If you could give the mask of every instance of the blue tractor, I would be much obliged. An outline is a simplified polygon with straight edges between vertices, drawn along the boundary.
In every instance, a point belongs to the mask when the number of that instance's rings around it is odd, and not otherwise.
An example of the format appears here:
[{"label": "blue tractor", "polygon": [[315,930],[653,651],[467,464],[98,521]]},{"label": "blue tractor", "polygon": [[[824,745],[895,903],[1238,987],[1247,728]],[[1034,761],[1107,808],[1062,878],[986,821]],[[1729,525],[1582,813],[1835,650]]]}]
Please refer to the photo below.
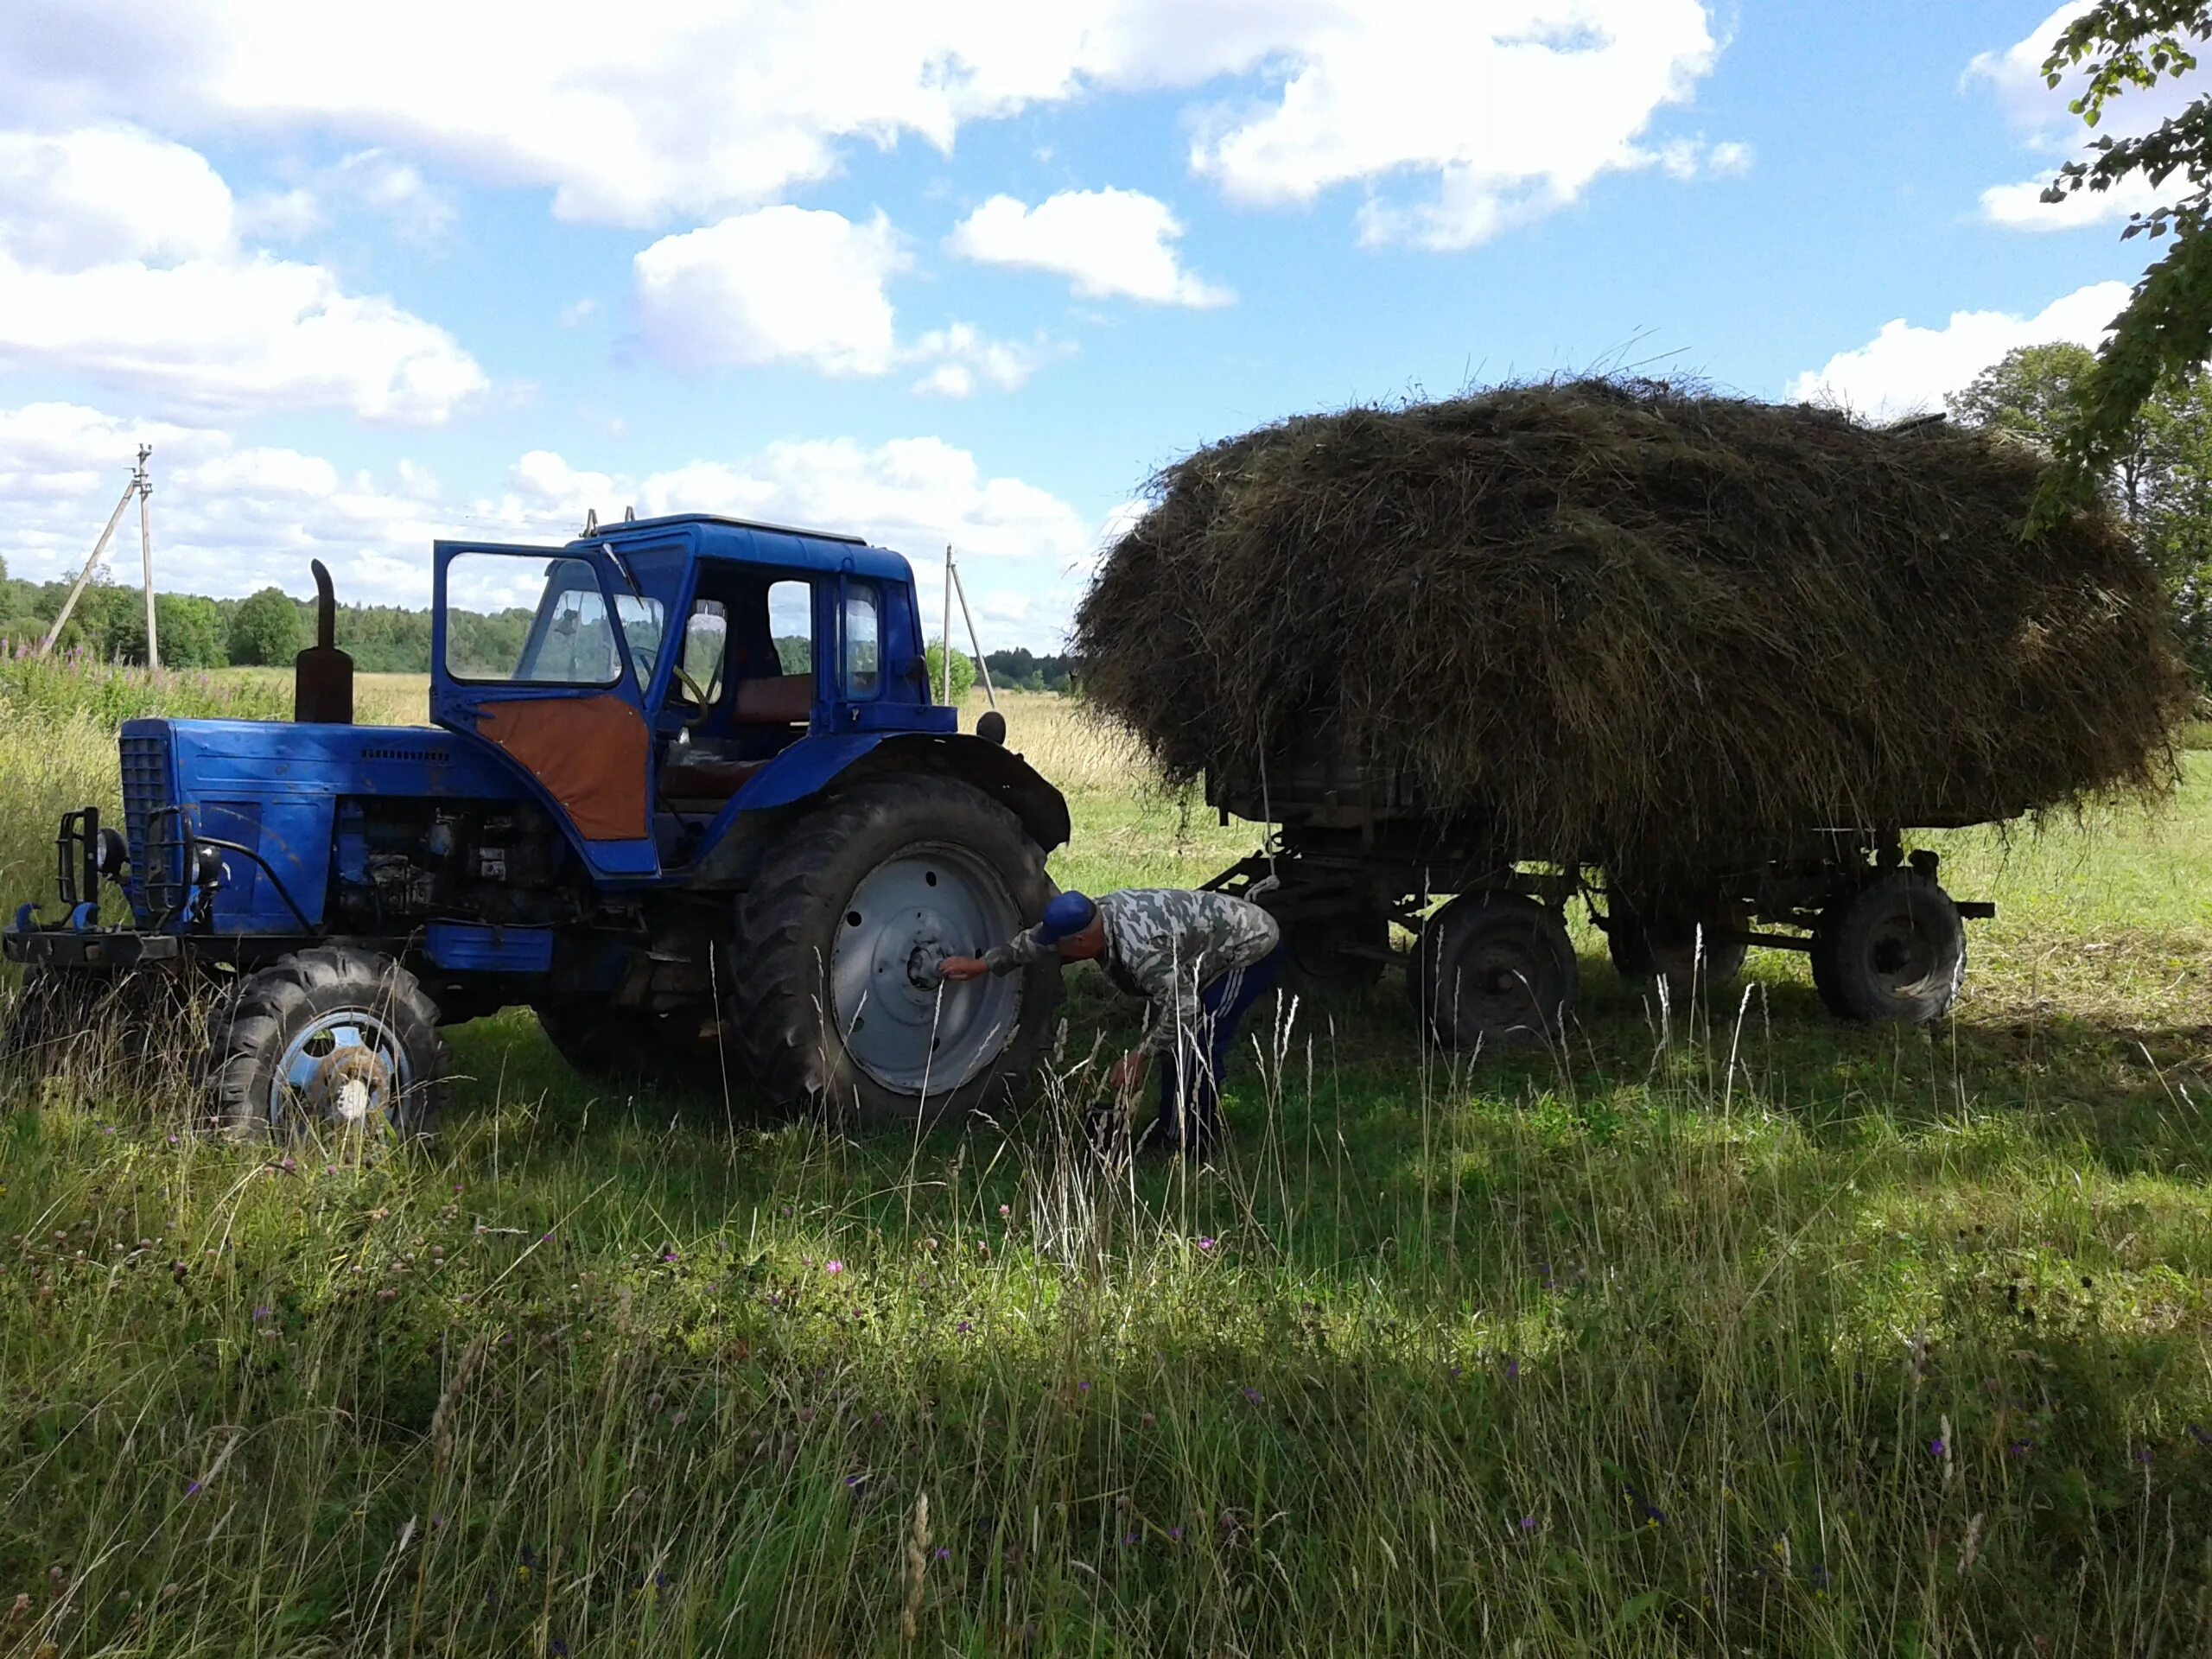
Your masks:
[{"label": "blue tractor", "polygon": [[[269,1135],[353,1122],[409,1137],[434,1127],[450,1067],[442,1027],[524,1004],[573,1066],[609,1079],[747,1084],[768,1103],[883,1122],[995,1104],[1027,1081],[1058,994],[1054,965],[963,986],[939,985],[936,963],[1000,941],[1036,919],[1051,892],[1044,860],[1070,833],[1064,798],[1005,744],[1002,720],[963,734],[951,709],[931,705],[912,575],[905,558],[853,538],[691,514],[620,523],[558,548],[437,543],[429,727],[354,726],[351,662],[333,645],[334,600],[320,564],[319,643],[299,657],[295,723],[143,719],[121,729],[122,829],[83,809],[61,822],[59,914],[22,906],[3,945],[26,972],[21,1004],[33,1028],[118,976],[213,990],[204,1079],[212,1114],[235,1134]],[[111,892],[130,913],[119,926],[102,919]]]}]

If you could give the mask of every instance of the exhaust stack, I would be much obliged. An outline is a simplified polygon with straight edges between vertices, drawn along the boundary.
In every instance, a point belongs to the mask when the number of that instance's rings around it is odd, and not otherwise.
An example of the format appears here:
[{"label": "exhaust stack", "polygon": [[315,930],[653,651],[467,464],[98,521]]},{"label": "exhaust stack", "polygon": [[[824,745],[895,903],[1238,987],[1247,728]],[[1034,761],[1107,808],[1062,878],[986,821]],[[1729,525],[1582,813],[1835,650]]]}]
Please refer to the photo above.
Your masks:
[{"label": "exhaust stack", "polygon": [[330,575],[318,558],[311,566],[317,589],[316,643],[296,654],[295,666],[295,723],[352,724],[353,720],[353,664],[351,657],[334,646],[335,603]]}]

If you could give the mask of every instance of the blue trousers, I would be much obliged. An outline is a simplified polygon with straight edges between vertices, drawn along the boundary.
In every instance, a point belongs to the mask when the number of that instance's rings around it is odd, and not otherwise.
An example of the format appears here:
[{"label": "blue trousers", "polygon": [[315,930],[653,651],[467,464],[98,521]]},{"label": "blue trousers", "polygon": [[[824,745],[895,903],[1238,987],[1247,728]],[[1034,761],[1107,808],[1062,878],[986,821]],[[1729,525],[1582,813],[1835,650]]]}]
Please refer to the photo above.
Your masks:
[{"label": "blue trousers", "polygon": [[1243,1020],[1252,1006],[1274,989],[1283,970],[1284,950],[1280,946],[1251,965],[1227,971],[1206,984],[1201,991],[1202,1014],[1197,1030],[1183,1032],[1171,1063],[1161,1070],[1159,1135],[1166,1144],[1204,1148],[1219,1134],[1219,1088]]}]

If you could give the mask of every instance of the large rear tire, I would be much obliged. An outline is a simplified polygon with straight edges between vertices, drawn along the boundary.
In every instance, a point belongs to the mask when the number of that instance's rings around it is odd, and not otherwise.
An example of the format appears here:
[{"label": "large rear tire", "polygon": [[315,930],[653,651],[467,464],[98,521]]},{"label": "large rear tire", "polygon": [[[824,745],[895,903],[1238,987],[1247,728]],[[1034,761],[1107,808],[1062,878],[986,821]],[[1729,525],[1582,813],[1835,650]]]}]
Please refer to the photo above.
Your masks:
[{"label": "large rear tire", "polygon": [[1948,1012],[1962,987],[1967,957],[1964,923],[1955,902],[1935,880],[1908,869],[1893,869],[1877,876],[1821,912],[1813,935],[1811,961],[1815,988],[1825,1007],[1838,1018],[1856,1023],[1887,1022],[1928,1023]]},{"label": "large rear tire", "polygon": [[1560,914],[1525,894],[1479,891],[1454,898],[1424,923],[1407,976],[1408,993],[1428,1038],[1441,1047],[1463,1051],[1496,1048],[1554,1039],[1561,1035],[1579,992],[1579,963]]},{"label": "large rear tire", "polygon": [[924,775],[870,779],[824,801],[816,812],[790,828],[743,901],[733,957],[731,1020],[753,1083],[772,1106],[847,1116],[869,1128],[933,1121],[944,1113],[1000,1109],[1019,1101],[1041,1051],[1059,988],[1057,958],[960,986],[935,982],[934,964],[947,955],[978,955],[1038,920],[1052,892],[1042,852],[1009,810],[964,782]]},{"label": "large rear tire", "polygon": [[416,1141],[432,1135],[445,1103],[451,1057],[440,1033],[437,1008],[410,974],[391,957],[341,947],[320,946],[288,955],[244,979],[215,1012],[208,1058],[207,1089],[212,1113],[220,1128],[240,1139],[275,1139],[350,1130],[384,1141]]}]

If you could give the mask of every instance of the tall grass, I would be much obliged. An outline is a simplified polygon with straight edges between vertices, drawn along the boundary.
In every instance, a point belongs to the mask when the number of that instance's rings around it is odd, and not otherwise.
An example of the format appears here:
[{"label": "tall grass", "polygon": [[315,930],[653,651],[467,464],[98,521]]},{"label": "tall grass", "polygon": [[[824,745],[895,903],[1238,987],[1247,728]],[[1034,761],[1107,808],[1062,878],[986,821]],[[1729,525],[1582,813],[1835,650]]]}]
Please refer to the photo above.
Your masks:
[{"label": "tall grass", "polygon": [[[575,1079],[517,1014],[455,1029],[460,1099],[436,1147],[236,1147],[202,1135],[182,1078],[191,1023],[142,1033],[120,1007],[0,1083],[0,1653],[86,1655],[897,1653],[2148,1654],[2202,1651],[2212,1637],[2212,1149],[2203,1111],[2211,791],[2193,780],[2165,823],[2012,847],[1967,837],[1951,852],[1962,890],[1999,899],[1961,1019],[1936,1033],[1842,1032],[1820,1016],[1796,963],[1776,960],[1731,995],[1661,1008],[1586,954],[1583,1015],[1559,1050],[1446,1061],[1413,1046],[1395,989],[1247,1032],[1221,1160],[1202,1169],[1093,1153],[1077,1125],[1131,1020],[1089,973],[1071,976],[1067,1033],[1043,1097],[1020,1119],[868,1139],[755,1118],[743,1100],[629,1094]],[[1206,863],[1234,840],[1106,767],[1073,795],[1078,840],[1055,870],[1096,884]],[[1081,776],[1082,729],[1014,704],[1010,741],[1063,777]],[[0,735],[0,799],[79,781],[46,765],[14,728]]]}]

